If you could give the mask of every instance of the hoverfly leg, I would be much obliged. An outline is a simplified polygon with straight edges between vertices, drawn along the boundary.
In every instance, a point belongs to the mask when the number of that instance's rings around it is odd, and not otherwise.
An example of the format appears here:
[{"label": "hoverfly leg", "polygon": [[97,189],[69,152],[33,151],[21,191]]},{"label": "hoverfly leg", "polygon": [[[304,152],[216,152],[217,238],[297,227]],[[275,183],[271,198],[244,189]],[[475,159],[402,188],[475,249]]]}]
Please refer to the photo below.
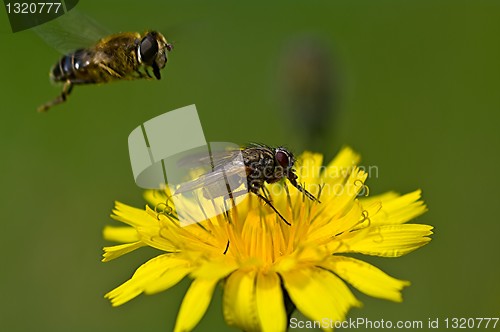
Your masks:
[{"label": "hoverfly leg", "polygon": [[61,93],[58,97],[53,100],[42,105],[36,110],[39,112],[45,112],[49,110],[50,108],[54,106],[62,103],[66,101],[67,97],[71,92],[73,88],[73,85],[71,81],[67,80],[64,84],[63,89]]},{"label": "hoverfly leg", "polygon": [[270,200],[261,194],[257,192],[256,193],[254,192],[255,194],[269,206],[270,206],[273,211],[288,225],[291,226],[291,223],[288,222],[274,206]]},{"label": "hoverfly leg", "polygon": [[160,80],[161,78],[160,69],[156,63],[153,63],[152,66],[154,75],[156,79]]},{"label": "hoverfly leg", "polygon": [[136,77],[139,78],[146,78],[149,76],[139,70],[136,70],[135,73],[136,73]]},{"label": "hoverfly leg", "polygon": [[[144,71],[146,73],[147,77],[150,77],[148,78],[153,78],[148,69],[149,68],[145,68]],[[143,75],[143,77],[146,77],[146,76]]]},{"label": "hoverfly leg", "polygon": [[113,69],[107,65],[102,63],[99,63],[98,66],[107,72],[112,76],[117,77],[115,78],[120,78],[123,76],[121,75]]}]

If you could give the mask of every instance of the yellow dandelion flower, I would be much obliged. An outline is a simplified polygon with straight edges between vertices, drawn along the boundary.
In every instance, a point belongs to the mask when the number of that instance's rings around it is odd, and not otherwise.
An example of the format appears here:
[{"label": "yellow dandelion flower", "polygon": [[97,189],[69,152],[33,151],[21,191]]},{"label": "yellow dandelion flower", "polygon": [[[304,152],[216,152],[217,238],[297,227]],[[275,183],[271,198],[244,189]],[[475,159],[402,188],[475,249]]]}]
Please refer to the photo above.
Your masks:
[{"label": "yellow dandelion flower", "polygon": [[[432,226],[405,223],[427,211],[419,190],[405,195],[399,195],[392,192],[368,198],[358,198],[360,192],[367,189],[364,184],[368,174],[356,166],[360,157],[349,148],[344,148],[328,166],[322,167],[322,155],[306,152],[298,159],[300,167],[297,171],[300,183],[315,196],[320,197],[321,203],[305,198],[304,194],[284,183],[267,185],[273,204],[292,226],[287,225],[270,208],[252,195],[226,213],[201,222],[182,227],[175,219],[175,210],[161,213],[150,207],[139,209],[117,202],[112,217],[129,225],[124,227],[105,227],[104,238],[123,244],[104,248],[104,261],[109,261],[143,246],[150,246],[165,252],[140,266],[128,281],[106,294],[113,306],[121,305],[142,293],[153,294],[170,288],[187,276],[193,279],[180,307],[174,331],[188,331],[193,329],[203,316],[211,300],[215,287],[220,283],[223,288],[223,315],[228,324],[246,331],[286,331],[291,312],[296,309],[311,320],[320,321],[327,319],[333,322],[344,320],[350,308],[361,306],[346,283],[368,295],[397,302],[402,301],[401,291],[409,282],[393,278],[374,266],[344,254],[355,253],[386,257],[399,257],[419,248],[430,241]],[[153,208],[169,202],[165,191],[146,191],[146,199]]]}]

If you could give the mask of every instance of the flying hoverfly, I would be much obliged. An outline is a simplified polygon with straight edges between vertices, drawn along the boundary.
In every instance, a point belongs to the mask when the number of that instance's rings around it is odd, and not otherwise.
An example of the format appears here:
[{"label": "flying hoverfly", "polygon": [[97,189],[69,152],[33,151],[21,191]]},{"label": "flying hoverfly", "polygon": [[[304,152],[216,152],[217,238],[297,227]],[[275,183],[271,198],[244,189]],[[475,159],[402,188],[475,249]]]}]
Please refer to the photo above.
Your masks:
[{"label": "flying hoverfly", "polygon": [[[74,51],[67,53],[53,66],[50,72],[50,78],[52,82],[64,82],[61,94],[53,100],[42,105],[37,109],[40,113],[47,111],[52,107],[65,101],[75,85],[106,83],[111,81],[122,80],[149,79],[161,79],[160,70],[164,68],[168,60],[167,53],[172,50],[172,46],[161,33],[154,31],[148,31],[143,34],[135,32],[128,32],[109,35],[100,39],[91,46],[86,48],[79,48]],[[72,28],[73,32],[66,32],[61,38],[69,37],[74,39],[75,30],[81,30],[75,33],[84,33],[90,29],[92,35],[96,35],[95,31],[99,31],[98,34],[104,35],[101,28],[93,29],[97,25],[86,16],[76,13],[69,13],[58,19],[62,22],[63,27],[77,24],[85,27],[81,29]],[[48,22],[49,28],[44,30],[43,26],[34,30],[50,44],[54,44],[54,36],[50,35],[53,29]],[[90,38],[88,33],[85,40]]]},{"label": "flying hoverfly", "polygon": [[[297,181],[298,177],[293,168],[296,160],[294,156],[290,151],[283,147],[279,147],[275,148],[259,144],[255,144],[237,150],[227,151],[221,156],[214,156],[213,165],[213,171],[203,175],[193,180],[180,184],[176,189],[174,195],[180,194],[202,188],[203,194],[206,198],[223,196],[228,194],[227,189],[224,185],[228,178],[232,178],[233,185],[236,176],[236,182],[245,183],[248,191],[254,194],[268,205],[287,225],[291,225],[275,207],[266,192],[265,183],[271,184],[287,178],[291,184],[311,200],[319,203],[318,199],[304,188]],[[241,194],[237,192],[232,192],[229,194],[235,196]],[[242,191],[246,194],[246,189]],[[244,172],[240,172],[243,168]]]}]

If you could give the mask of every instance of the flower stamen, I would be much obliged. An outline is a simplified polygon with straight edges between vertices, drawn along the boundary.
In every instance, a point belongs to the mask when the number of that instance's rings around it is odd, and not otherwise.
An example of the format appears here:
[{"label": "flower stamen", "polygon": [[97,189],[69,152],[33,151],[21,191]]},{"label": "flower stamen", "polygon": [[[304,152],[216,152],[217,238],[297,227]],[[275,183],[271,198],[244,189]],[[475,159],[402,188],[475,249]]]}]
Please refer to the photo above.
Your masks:
[{"label": "flower stamen", "polygon": [[368,185],[367,185],[362,181],[360,179],[356,179],[354,182],[354,184],[356,187],[359,182],[361,188],[359,191],[358,196],[363,196],[368,197],[369,195],[369,189]]}]

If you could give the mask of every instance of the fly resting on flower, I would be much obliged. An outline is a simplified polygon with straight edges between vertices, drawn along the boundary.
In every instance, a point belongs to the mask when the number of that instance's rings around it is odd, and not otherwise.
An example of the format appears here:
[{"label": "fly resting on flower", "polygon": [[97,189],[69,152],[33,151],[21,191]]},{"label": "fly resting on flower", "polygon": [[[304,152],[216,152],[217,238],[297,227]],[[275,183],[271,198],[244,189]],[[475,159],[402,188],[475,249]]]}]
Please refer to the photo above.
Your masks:
[{"label": "fly resting on flower", "polygon": [[274,206],[266,190],[265,183],[271,184],[279,181],[285,178],[296,188],[312,201],[320,201],[297,182],[298,177],[293,168],[295,162],[295,158],[292,153],[283,147],[279,147],[275,148],[260,144],[253,144],[238,150],[226,151],[220,156],[213,156],[213,171],[202,175],[194,180],[183,183],[177,187],[174,195],[185,193],[196,189],[203,188],[203,195],[207,198],[219,197],[228,195],[228,187],[224,184],[228,184],[228,179],[237,186],[246,183],[248,189],[237,192],[229,192],[229,199],[250,192],[254,194],[268,205],[287,225],[292,226]]}]

